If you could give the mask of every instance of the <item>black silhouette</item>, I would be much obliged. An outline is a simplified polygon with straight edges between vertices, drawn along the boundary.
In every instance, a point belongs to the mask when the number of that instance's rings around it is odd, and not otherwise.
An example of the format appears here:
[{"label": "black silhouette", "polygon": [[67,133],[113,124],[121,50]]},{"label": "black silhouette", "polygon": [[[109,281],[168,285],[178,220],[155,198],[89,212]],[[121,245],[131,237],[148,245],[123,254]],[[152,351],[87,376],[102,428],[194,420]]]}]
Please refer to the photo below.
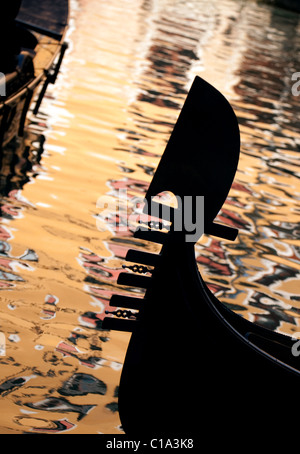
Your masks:
[{"label": "black silhouette", "polygon": [[[129,250],[125,260],[143,265],[146,269],[135,267],[133,271],[149,272],[154,266],[151,277],[130,272],[120,274],[118,284],[147,288],[143,299],[114,295],[109,303],[117,309],[104,319],[102,328],[132,331],[120,381],[118,402],[122,426],[126,434],[135,435],[198,434],[206,436],[208,429],[214,429],[219,436],[254,426],[260,428],[278,419],[278,399],[283,396],[295,399],[300,382],[298,360],[292,353],[293,340],[289,337],[273,332],[249,322],[223,305],[207,288],[198,270],[194,253],[194,242],[187,241],[187,230],[177,231],[172,227],[177,208],[173,208],[167,221],[172,221],[169,232],[152,228],[138,229],[133,236],[163,244],[159,255]],[[163,191],[170,191],[183,200],[185,196],[204,196],[204,233],[235,240],[237,230],[213,223],[229,192],[238,164],[240,143],[237,120],[229,103],[215,88],[200,78],[196,77],[146,195],[148,206],[155,195]]]}]

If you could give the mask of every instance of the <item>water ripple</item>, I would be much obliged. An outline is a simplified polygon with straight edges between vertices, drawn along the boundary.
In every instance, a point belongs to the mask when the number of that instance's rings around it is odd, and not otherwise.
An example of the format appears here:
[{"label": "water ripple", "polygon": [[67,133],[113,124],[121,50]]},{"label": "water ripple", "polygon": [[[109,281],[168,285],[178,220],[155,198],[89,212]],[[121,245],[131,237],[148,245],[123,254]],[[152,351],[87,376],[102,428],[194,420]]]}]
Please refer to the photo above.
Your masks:
[{"label": "water ripple", "polygon": [[[196,246],[197,264],[210,289],[230,308],[252,321],[287,334],[300,330],[300,257],[299,226],[300,199],[299,166],[300,137],[299,98],[292,91],[292,74],[299,71],[300,31],[299,15],[258,2],[226,0],[144,0],[114,0],[105,3],[94,0],[72,1],[70,48],[57,83],[43,102],[39,115],[31,117],[24,141],[15,141],[5,149],[1,161],[0,287],[1,291],[0,329],[5,335],[5,353],[1,345],[1,371],[0,384],[1,404],[0,431],[6,433],[122,433],[117,410],[117,386],[129,338],[127,334],[102,330],[102,322],[112,294],[124,293],[142,297],[142,290],[117,286],[116,281],[129,248],[158,252],[159,246],[133,238],[134,222],[128,222],[128,212],[114,210],[120,190],[127,190],[123,204],[132,208],[133,201],[144,196],[194,76],[199,75],[218,88],[231,102],[239,121],[242,145],[239,166],[230,194],[218,217],[219,221],[239,229],[238,239],[233,243],[204,235]],[[99,208],[99,200],[107,200],[109,207],[104,215]]]}]

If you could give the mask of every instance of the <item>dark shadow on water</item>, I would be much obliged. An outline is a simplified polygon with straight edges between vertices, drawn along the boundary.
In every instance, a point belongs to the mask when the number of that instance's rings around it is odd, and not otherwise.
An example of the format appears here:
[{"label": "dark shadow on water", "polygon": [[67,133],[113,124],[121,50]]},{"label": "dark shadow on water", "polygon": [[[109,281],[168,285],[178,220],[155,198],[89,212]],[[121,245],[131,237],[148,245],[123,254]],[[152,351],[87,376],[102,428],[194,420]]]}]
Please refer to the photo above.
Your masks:
[{"label": "dark shadow on water", "polygon": [[2,197],[7,197],[12,190],[19,190],[23,188],[25,184],[29,182],[31,178],[35,176],[35,166],[40,164],[44,148],[45,137],[41,134],[40,135],[32,132],[27,131],[24,138],[15,138],[1,150],[0,192]]}]

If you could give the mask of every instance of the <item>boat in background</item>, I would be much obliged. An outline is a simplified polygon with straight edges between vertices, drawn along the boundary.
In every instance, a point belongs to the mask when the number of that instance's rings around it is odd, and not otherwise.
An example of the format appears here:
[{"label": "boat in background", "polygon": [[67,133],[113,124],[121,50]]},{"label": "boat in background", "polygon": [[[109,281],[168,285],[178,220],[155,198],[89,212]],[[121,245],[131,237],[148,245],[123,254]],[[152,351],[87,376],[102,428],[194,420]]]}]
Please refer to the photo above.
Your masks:
[{"label": "boat in background", "polygon": [[28,111],[34,98],[38,95],[33,111],[36,115],[49,84],[55,83],[67,46],[65,38],[69,14],[68,0],[46,0],[42,2],[35,0],[16,0],[9,3],[1,18],[2,26],[0,34],[7,44],[0,58],[0,149],[4,147],[14,138],[23,136]]}]

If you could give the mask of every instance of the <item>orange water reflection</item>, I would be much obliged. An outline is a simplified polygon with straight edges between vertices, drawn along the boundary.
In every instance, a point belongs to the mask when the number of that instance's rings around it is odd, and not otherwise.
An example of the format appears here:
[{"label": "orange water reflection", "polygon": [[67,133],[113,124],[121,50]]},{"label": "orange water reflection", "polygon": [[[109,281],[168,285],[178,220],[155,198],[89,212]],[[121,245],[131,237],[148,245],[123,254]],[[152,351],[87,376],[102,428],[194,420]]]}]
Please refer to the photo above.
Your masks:
[{"label": "orange water reflection", "polygon": [[132,238],[130,231],[114,234],[108,220],[104,229],[96,228],[99,219],[98,198],[105,196],[116,198],[119,188],[127,188],[129,196],[142,195],[147,188],[191,82],[197,73],[226,95],[236,111],[241,129],[242,151],[238,172],[227,202],[219,216],[221,222],[240,228],[238,239],[232,243],[204,236],[197,246],[197,260],[203,276],[220,299],[247,318],[275,330],[287,333],[299,332],[300,285],[299,222],[299,157],[300,135],[298,112],[299,99],[291,93],[291,74],[297,70],[300,41],[299,15],[250,2],[218,1],[165,1],[112,0],[109,4],[91,0],[73,2],[69,52],[57,84],[44,102],[37,118],[32,116],[25,143],[13,144],[13,150],[7,149],[2,164],[1,178],[2,206],[0,265],[1,307],[0,331],[5,334],[5,354],[0,357],[0,433],[122,433],[117,410],[117,387],[129,337],[127,333],[101,331],[101,323],[112,293],[126,290],[117,288],[116,281],[129,246],[142,249],[157,247]]}]

